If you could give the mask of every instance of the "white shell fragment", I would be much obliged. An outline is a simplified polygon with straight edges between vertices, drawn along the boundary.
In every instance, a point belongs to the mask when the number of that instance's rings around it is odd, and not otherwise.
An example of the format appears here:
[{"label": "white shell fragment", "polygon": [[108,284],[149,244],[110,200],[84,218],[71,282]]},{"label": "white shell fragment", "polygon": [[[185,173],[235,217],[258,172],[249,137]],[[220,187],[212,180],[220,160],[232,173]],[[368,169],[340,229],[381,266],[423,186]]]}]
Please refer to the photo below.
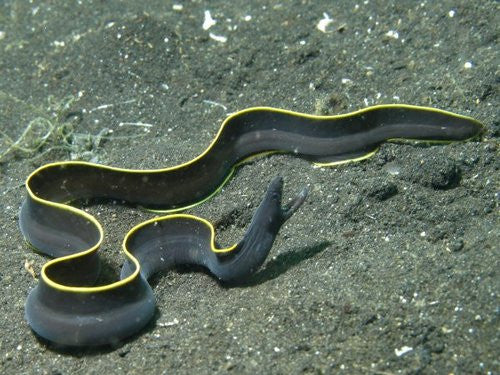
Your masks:
[{"label": "white shell fragment", "polygon": [[408,346],[404,346],[400,349],[397,349],[397,348],[394,350],[397,357],[398,355],[398,357],[402,356],[407,353],[413,350],[413,348]]},{"label": "white shell fragment", "polygon": [[333,19],[329,17],[330,16],[326,13],[323,13],[323,17],[325,17],[319,21],[316,27],[317,27],[317,29],[324,33],[328,33],[327,28],[333,21]]},{"label": "white shell fragment", "polygon": [[207,30],[209,29],[216,24],[216,21],[213,19],[209,10],[205,10],[204,15],[204,21],[202,26],[203,30]]},{"label": "white shell fragment", "polygon": [[227,41],[227,37],[221,35],[217,35],[210,32],[209,35],[210,38],[216,41],[221,43],[225,43]]},{"label": "white shell fragment", "polygon": [[388,37],[395,39],[399,39],[399,33],[397,31],[393,30],[389,30],[385,35]]}]

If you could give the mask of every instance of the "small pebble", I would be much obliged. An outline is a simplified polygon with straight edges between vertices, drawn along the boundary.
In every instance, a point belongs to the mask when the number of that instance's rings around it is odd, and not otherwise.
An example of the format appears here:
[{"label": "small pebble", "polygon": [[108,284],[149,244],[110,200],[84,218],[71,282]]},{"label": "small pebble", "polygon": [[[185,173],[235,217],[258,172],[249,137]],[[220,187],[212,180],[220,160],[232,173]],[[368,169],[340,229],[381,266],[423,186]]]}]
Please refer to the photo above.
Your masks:
[{"label": "small pebble", "polygon": [[461,239],[455,239],[449,242],[448,247],[452,252],[457,252],[463,249],[464,243],[463,239],[459,238]]}]

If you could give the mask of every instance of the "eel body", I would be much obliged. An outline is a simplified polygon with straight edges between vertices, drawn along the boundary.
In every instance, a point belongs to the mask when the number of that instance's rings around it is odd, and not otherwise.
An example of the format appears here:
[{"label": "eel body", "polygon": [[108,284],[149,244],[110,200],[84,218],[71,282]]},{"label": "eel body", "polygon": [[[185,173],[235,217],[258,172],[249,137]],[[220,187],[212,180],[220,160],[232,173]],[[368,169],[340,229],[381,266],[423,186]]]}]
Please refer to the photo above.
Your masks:
[{"label": "eel body", "polygon": [[133,228],[124,239],[122,247],[126,257],[119,281],[105,285],[95,285],[99,272],[99,256],[97,251],[103,239],[103,228],[93,216],[69,204],[73,201],[90,198],[100,198],[124,201],[159,211],[177,211],[205,201],[218,191],[230,177],[237,166],[257,155],[274,152],[294,154],[320,165],[332,165],[365,159],[374,154],[384,141],[407,140],[444,143],[468,140],[483,132],[484,126],[472,118],[432,108],[403,105],[380,105],[347,114],[334,116],[317,116],[264,107],[251,108],[234,113],[225,120],[210,146],[193,160],[173,167],[155,170],[131,170],[83,162],[70,161],[47,164],[34,171],[26,180],[27,197],[21,208],[19,220],[21,231],[27,242],[40,252],[55,258],[43,266],[39,283],[30,293],[26,303],[26,318],[32,329],[43,338],[61,345],[76,346],[94,346],[114,343],[139,331],[151,320],[155,307],[155,298],[147,279],[155,273],[180,264],[196,264],[206,267],[221,281],[236,282],[246,279],[264,262],[283,223],[301,206],[307,195],[307,189],[302,190],[286,208],[281,206],[283,180],[277,177],[272,181],[242,240],[226,249],[215,246],[213,226],[206,220],[186,214],[173,214],[149,220]]}]

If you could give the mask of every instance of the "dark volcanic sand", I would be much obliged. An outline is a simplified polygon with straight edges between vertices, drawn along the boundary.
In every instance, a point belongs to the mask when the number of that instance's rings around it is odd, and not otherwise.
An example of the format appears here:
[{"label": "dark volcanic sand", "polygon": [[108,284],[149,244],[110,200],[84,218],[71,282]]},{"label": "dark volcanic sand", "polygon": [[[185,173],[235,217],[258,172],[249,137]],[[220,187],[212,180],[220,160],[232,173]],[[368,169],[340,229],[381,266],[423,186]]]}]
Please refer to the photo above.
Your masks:
[{"label": "dark volcanic sand", "polygon": [[[483,374],[499,372],[499,290],[498,63],[499,4],[494,1],[242,1],[184,2],[181,10],[168,1],[80,1],[6,1],[0,3],[0,126],[6,150],[5,135],[16,140],[30,121],[40,117],[60,128],[63,120],[73,125],[72,151],[58,149],[40,154],[56,144],[52,141],[36,155],[8,154],[0,163],[0,206],[2,210],[0,262],[1,301],[0,372],[4,374],[205,373],[264,373]],[[158,301],[158,316],[145,330],[113,349],[63,351],[37,339],[23,319],[25,295],[37,283],[23,266],[28,259],[37,273],[47,259],[32,252],[24,243],[17,224],[18,210],[25,194],[22,184],[28,173],[43,163],[76,157],[122,167],[157,168],[189,160],[206,148],[227,114],[250,106],[265,105],[312,113],[343,113],[374,104],[395,102],[432,106],[471,116],[484,122],[488,130],[482,141],[442,146],[387,144],[370,160],[336,168],[314,169],[308,162],[289,156],[271,156],[243,166],[218,196],[190,211],[217,223],[219,243],[231,244],[241,236],[269,181],[276,175],[284,176],[287,199],[306,185],[312,190],[306,204],[284,227],[263,269],[243,287],[227,288],[200,269],[182,268],[159,276],[152,281]],[[107,264],[105,277],[114,279],[123,260],[118,247],[130,227],[154,215],[147,212],[109,203],[88,207],[104,224],[108,234],[103,251]],[[202,27],[206,9],[217,23],[206,31]],[[322,33],[317,27],[325,13],[333,20]],[[92,138],[107,128],[114,138]],[[68,108],[53,109],[70,96]]]}]

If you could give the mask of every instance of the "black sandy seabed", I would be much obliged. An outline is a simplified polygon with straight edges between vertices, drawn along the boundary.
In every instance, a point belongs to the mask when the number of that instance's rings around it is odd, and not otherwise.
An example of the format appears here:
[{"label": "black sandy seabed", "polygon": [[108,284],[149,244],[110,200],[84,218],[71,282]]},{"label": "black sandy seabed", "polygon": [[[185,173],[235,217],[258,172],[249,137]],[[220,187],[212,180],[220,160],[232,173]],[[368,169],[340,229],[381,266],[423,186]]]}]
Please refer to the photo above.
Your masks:
[{"label": "black sandy seabed", "polygon": [[[499,6],[497,1],[371,1],[147,1],[1,1],[0,5],[0,206],[2,213],[0,251],[0,374],[169,374],[173,373],[296,374],[494,374],[499,372],[499,288],[498,59]],[[226,114],[251,106],[265,105],[318,114],[342,113],[380,103],[405,103],[435,107],[478,118],[488,129],[481,141],[441,146],[387,144],[370,160],[334,168],[314,168],[306,161],[289,156],[267,156],[242,167],[219,195],[190,211],[216,223],[219,243],[232,244],[241,236],[269,181],[278,174],[284,177],[286,198],[308,185],[312,193],[300,211],[286,224],[262,269],[243,286],[227,288],[201,269],[180,268],[153,279],[159,309],[154,321],[139,334],[113,347],[88,350],[64,350],[36,338],[23,318],[26,293],[38,283],[28,270],[38,274],[46,258],[30,251],[18,229],[18,209],[24,197],[24,178],[36,167],[55,160],[81,159],[130,168],[160,168],[192,159],[210,143]],[[103,250],[106,260],[105,278],[114,279],[123,260],[119,250],[122,237],[132,226],[154,215],[142,210],[105,202],[87,207],[104,223],[108,235]],[[204,31],[205,10],[217,22]],[[19,147],[35,149],[24,153]],[[11,144],[21,137],[16,149]]]}]

